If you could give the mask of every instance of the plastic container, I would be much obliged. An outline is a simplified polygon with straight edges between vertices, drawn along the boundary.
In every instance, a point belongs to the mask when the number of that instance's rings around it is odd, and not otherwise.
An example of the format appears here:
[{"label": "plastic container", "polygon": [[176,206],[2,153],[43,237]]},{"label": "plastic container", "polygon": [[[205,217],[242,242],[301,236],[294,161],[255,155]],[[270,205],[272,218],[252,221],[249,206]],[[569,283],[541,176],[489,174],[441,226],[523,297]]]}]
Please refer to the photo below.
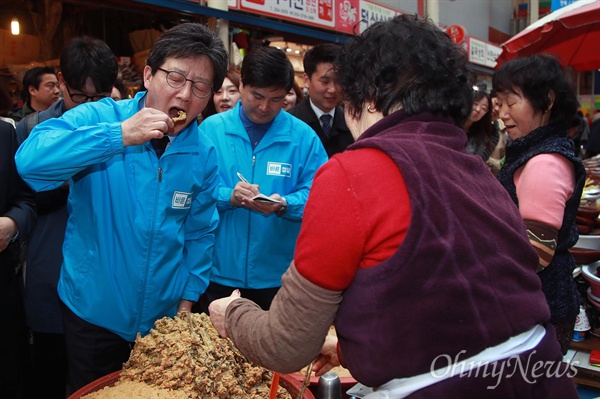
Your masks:
[{"label": "plastic container", "polygon": [[580,310],[575,323],[573,336],[572,341],[583,341],[585,338],[587,330],[588,332],[591,328],[591,327],[586,311],[584,307],[580,306]]},{"label": "plastic container", "polygon": [[[84,396],[93,392],[95,392],[105,387],[114,385],[119,380],[120,371],[117,371],[101,378],[83,387],[67,398],[70,399],[79,399]],[[293,376],[291,375],[285,375],[281,374],[279,381],[279,385],[288,391],[293,398],[296,399],[298,396],[302,387],[302,383]],[[316,399],[309,389],[305,389],[302,399]]]}]

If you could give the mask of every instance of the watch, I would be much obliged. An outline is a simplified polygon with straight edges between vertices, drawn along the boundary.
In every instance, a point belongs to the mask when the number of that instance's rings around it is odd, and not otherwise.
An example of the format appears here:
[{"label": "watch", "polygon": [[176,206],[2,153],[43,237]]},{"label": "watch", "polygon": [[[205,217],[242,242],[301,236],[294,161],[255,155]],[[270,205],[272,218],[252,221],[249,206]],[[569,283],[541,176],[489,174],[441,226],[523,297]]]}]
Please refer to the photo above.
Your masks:
[{"label": "watch", "polygon": [[286,213],[287,209],[287,200],[283,197],[281,197],[282,206],[280,207],[278,211],[276,211],[276,215],[279,217],[283,216]]}]

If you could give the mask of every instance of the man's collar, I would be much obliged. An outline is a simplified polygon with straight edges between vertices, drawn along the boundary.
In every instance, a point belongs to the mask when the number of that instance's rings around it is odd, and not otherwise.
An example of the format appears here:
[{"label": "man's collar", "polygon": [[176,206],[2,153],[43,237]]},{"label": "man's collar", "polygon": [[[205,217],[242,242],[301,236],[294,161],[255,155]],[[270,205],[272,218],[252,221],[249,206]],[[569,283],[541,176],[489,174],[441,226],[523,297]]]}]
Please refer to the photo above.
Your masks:
[{"label": "man's collar", "polygon": [[[317,117],[317,119],[320,119],[321,116],[327,112],[324,112],[314,104],[310,98],[309,96],[309,103],[311,107],[315,113]],[[335,113],[335,106],[334,108],[330,110],[327,114],[331,115],[333,120]]]}]

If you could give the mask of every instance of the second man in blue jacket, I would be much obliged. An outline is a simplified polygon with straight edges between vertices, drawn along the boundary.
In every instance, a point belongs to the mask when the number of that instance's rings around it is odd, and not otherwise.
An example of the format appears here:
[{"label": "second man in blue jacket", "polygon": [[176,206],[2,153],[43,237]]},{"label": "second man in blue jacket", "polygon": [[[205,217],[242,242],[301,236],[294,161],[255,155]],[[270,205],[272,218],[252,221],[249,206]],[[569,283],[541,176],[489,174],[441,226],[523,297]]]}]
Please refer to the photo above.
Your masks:
[{"label": "second man in blue jacket", "polygon": [[[220,177],[217,206],[221,220],[217,230],[212,272],[203,305],[205,311],[212,300],[228,296],[236,289],[241,289],[241,295],[256,302],[267,310],[281,284],[281,277],[292,261],[296,239],[299,233],[305,203],[316,171],[327,159],[327,155],[316,133],[306,124],[282,110],[283,99],[292,86],[294,75],[293,67],[283,52],[273,47],[259,47],[247,55],[243,61],[240,86],[241,100],[234,109],[209,117],[199,127],[213,142],[217,151]],[[260,193],[271,198],[277,202],[267,202],[251,199]]]}]

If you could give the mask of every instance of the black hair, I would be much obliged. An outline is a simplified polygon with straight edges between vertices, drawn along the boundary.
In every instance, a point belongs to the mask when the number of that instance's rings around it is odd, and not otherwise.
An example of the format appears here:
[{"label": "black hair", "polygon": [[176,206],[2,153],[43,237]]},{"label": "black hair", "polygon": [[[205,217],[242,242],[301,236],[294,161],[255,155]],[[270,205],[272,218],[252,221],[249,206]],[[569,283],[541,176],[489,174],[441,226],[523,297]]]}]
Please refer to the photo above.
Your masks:
[{"label": "black hair", "polygon": [[116,79],[115,84],[114,82],[114,87],[120,92],[122,99],[127,99],[129,95],[128,92],[128,91],[123,81],[124,80]]},{"label": "black hair", "polygon": [[63,77],[69,87],[78,90],[83,90],[89,77],[97,93],[110,93],[117,77],[118,71],[118,65],[116,57],[108,45],[103,41],[99,39],[86,36],[73,38],[63,49],[60,56],[60,68]]},{"label": "black hair", "polygon": [[316,70],[319,63],[329,63],[333,64],[340,52],[341,48],[340,44],[330,43],[316,45],[305,53],[303,60],[304,71],[308,76],[310,78]]},{"label": "black hair", "polygon": [[294,77],[294,71],[291,63],[284,52],[274,47],[262,46],[253,49],[249,53],[243,60],[241,70],[241,76],[244,87],[251,86],[260,88],[275,87],[285,89],[286,93],[292,88]]},{"label": "black hair", "polygon": [[296,98],[296,103],[298,103],[304,99],[304,93],[302,89],[296,81],[294,79],[292,87],[296,95],[297,99]]},{"label": "black hair", "polygon": [[582,114],[578,112],[573,115],[568,126],[568,128],[570,128],[579,127],[581,124],[584,118]]},{"label": "black hair", "polygon": [[13,100],[10,94],[6,88],[4,86],[0,85],[0,117],[8,117],[9,112],[13,109],[15,105]]},{"label": "black hair", "polygon": [[49,66],[38,66],[27,70],[23,78],[23,98],[26,102],[30,101],[29,87],[32,86],[38,89],[42,81],[42,76],[48,74],[56,75],[56,72],[53,67]]},{"label": "black hair", "polygon": [[374,101],[376,109],[381,111],[384,117],[400,105],[408,115],[424,111],[451,116],[457,125],[461,126],[471,111],[472,100],[471,93],[475,75],[467,67],[467,53],[429,19],[415,15],[402,14],[389,20],[375,23],[360,35],[356,36],[344,45],[336,63],[339,79],[344,92],[344,99],[347,110],[355,117],[360,117],[364,101]]},{"label": "black hair", "polygon": [[548,54],[542,54],[517,58],[503,63],[493,76],[493,87],[499,93],[507,91],[516,93],[516,89],[520,89],[525,97],[531,104],[534,110],[543,113],[549,109],[551,102],[550,93],[554,92],[554,102],[550,114],[549,123],[555,123],[567,127],[577,110],[578,102],[573,84],[568,80],[560,63],[556,57]]},{"label": "black hair", "polygon": [[212,83],[212,90],[215,91],[221,87],[226,74],[228,63],[228,54],[224,47],[222,40],[204,24],[190,22],[177,25],[162,33],[150,50],[146,63],[151,68],[153,76],[159,68],[164,64],[167,58],[174,58],[178,59],[189,58],[195,58],[201,56],[206,56],[213,65],[214,75]]},{"label": "black hair", "polygon": [[473,90],[473,104],[484,98],[486,98],[488,102],[488,111],[482,116],[480,120],[473,122],[466,132],[469,137],[478,145],[484,145],[489,154],[492,153],[497,143],[497,140],[493,141],[493,135],[494,131],[492,123],[492,107],[493,107],[490,95],[479,87]]}]

